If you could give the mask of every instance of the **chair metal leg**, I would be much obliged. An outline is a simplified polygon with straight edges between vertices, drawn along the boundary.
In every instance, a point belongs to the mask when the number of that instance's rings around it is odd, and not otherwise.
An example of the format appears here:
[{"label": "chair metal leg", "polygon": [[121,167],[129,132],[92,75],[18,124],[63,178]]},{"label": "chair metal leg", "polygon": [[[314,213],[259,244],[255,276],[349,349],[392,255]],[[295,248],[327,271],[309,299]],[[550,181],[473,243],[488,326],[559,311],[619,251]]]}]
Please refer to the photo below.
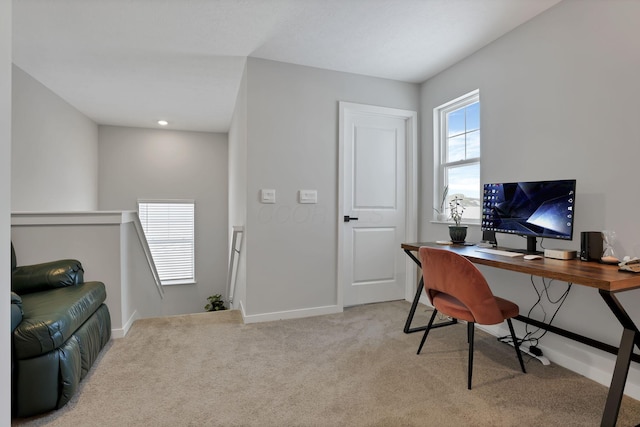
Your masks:
[{"label": "chair metal leg", "polygon": [[428,334],[432,326],[434,321],[437,314],[437,311],[434,307],[433,313],[426,328],[419,347],[417,353],[419,355],[424,344],[426,340]]},{"label": "chair metal leg", "polygon": [[469,345],[468,368],[468,389],[471,390],[472,378],[473,362],[474,340],[474,322],[468,322],[467,327]]},{"label": "chair metal leg", "polygon": [[520,344],[517,339],[512,323],[511,319],[506,319],[508,324],[511,335],[519,362],[523,373],[527,373],[526,372],[523,360],[520,349]]}]

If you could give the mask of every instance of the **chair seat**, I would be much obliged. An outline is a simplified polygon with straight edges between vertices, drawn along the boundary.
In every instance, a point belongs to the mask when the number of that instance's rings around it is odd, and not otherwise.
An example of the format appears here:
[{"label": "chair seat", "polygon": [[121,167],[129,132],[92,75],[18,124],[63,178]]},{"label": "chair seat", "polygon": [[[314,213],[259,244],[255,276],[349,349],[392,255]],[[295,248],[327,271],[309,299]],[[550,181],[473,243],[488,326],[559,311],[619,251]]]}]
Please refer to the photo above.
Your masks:
[{"label": "chair seat", "polygon": [[[476,322],[471,312],[456,298],[446,293],[439,292],[433,297],[432,302],[435,308],[441,313],[459,320],[463,320],[469,322]],[[519,313],[519,308],[515,303],[496,296],[495,299],[501,312],[505,319],[516,317]]]},{"label": "chair seat", "polygon": [[13,333],[13,339],[15,355],[18,359],[27,359],[42,355],[60,347],[73,335],[75,331],[91,317],[106,299],[106,288],[102,282],[90,281],[79,285],[75,285],[44,291],[26,294],[22,296],[24,311],[23,319]]}]

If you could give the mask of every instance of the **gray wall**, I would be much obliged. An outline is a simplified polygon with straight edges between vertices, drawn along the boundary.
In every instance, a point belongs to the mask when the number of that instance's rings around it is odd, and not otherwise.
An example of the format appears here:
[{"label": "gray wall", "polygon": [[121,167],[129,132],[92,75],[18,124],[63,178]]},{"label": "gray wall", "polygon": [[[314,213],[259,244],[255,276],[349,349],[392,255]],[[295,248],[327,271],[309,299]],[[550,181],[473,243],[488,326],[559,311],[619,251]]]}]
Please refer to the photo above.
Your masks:
[{"label": "gray wall", "polygon": [[[482,139],[482,182],[577,178],[577,190],[574,240],[570,242],[546,240],[543,246],[579,249],[580,231],[611,229],[619,233],[617,249],[620,255],[640,256],[640,228],[637,214],[640,204],[635,187],[640,147],[636,130],[640,111],[640,83],[640,56],[636,53],[640,30],[634,17],[640,16],[640,2],[564,1],[422,85],[422,166],[421,238],[425,240],[444,239],[447,235],[446,226],[431,223],[433,163],[433,108],[476,88],[480,88]],[[621,328],[595,290],[575,285],[567,301],[554,321],[557,325],[615,345],[619,343]],[[547,333],[540,344],[552,360],[607,384],[612,368],[612,357]],[[537,299],[527,276],[485,268],[485,272],[499,295],[515,300],[525,313]],[[619,296],[634,319],[640,319],[640,291],[630,291]],[[634,363],[626,391],[640,396],[640,375]],[[502,245],[524,248],[525,242],[521,238],[497,236]],[[565,287],[557,282],[551,286],[552,297],[557,298]],[[469,241],[480,239],[480,228],[471,226]],[[543,316],[537,310],[533,317]]]},{"label": "gray wall", "polygon": [[[419,103],[419,89],[417,85],[252,58],[248,58],[247,69],[247,171],[246,314],[252,315],[335,306],[337,302],[337,253],[338,202],[337,198],[338,172],[338,101],[345,101],[418,111]],[[312,205],[297,204],[297,192],[301,189],[317,189],[319,203]],[[263,188],[276,189],[276,204],[268,205],[259,203],[259,191]]]},{"label": "gray wall", "polygon": [[12,211],[88,211],[97,209],[97,125],[61,98],[16,66],[13,66],[12,169],[11,183],[12,187]]},{"label": "gray wall", "polygon": [[228,223],[227,136],[223,134],[103,126],[99,126],[99,210],[137,210],[137,199],[194,199],[196,204],[195,218],[196,238],[196,285],[165,286],[164,314],[178,314],[204,311],[207,296],[217,293],[225,294],[228,252]]},{"label": "gray wall", "polygon": [[[0,160],[0,241],[7,242],[10,238],[10,203],[11,191],[10,187],[11,155],[11,86],[12,82],[11,69],[11,41],[12,37],[11,6],[11,1],[0,1]],[[10,360],[11,356],[9,303],[0,304],[0,378],[4,379],[0,388],[0,425],[10,425],[11,399],[10,381],[6,380],[10,377]],[[0,245],[0,259],[6,260],[0,266],[0,294],[7,295],[10,290],[10,258],[9,245]]]}]

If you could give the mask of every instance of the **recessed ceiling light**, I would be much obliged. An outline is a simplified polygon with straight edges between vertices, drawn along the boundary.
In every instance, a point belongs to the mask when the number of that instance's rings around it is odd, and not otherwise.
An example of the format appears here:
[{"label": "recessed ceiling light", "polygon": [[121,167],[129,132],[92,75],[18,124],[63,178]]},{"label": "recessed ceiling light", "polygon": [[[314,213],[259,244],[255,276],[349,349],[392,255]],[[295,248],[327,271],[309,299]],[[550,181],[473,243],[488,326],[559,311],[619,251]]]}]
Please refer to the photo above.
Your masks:
[{"label": "recessed ceiling light", "polygon": [[158,123],[161,126],[166,126],[168,125],[168,121],[164,120],[158,120],[157,124]]}]

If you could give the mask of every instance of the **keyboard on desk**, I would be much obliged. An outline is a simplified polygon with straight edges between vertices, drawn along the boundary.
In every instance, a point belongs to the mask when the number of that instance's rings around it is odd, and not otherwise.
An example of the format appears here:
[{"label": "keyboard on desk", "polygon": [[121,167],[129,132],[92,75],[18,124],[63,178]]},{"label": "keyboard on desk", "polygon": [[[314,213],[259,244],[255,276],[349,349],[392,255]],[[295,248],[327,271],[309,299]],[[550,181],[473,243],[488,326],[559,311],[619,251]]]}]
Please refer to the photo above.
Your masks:
[{"label": "keyboard on desk", "polygon": [[476,251],[490,254],[503,256],[512,257],[523,256],[523,254],[522,253],[507,251],[495,249],[485,248],[477,248]]}]

